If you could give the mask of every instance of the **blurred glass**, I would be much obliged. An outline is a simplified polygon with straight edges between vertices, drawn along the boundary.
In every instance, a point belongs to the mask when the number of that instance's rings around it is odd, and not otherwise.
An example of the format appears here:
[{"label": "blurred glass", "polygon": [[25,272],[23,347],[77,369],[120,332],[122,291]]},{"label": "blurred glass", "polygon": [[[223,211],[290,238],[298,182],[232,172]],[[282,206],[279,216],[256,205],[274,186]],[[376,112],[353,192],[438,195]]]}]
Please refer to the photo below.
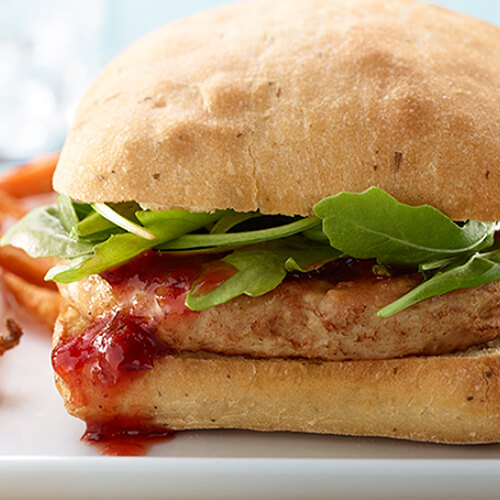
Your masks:
[{"label": "blurred glass", "polygon": [[74,111],[75,104],[89,84],[100,65],[98,54],[100,37],[104,19],[104,3],[100,0],[89,0],[78,2],[59,0],[47,0],[34,2],[29,0],[1,0],[0,31],[0,159],[22,160],[41,151],[47,151],[59,148]]},{"label": "blurred glass", "polygon": [[222,0],[186,0],[182,3],[157,0],[0,0],[0,167],[25,160],[34,155],[60,148],[73,117],[76,105],[106,62],[127,45],[143,34],[171,20],[198,10],[229,2]]},{"label": "blurred glass", "polygon": [[[27,159],[31,156],[60,148],[73,117],[77,103],[105,63],[135,39],[147,32],[172,20],[200,10],[228,3],[232,0],[184,0],[180,2],[165,0],[0,0],[0,166]],[[500,3],[489,0],[432,0],[436,3],[481,17],[495,23],[500,24]]]}]

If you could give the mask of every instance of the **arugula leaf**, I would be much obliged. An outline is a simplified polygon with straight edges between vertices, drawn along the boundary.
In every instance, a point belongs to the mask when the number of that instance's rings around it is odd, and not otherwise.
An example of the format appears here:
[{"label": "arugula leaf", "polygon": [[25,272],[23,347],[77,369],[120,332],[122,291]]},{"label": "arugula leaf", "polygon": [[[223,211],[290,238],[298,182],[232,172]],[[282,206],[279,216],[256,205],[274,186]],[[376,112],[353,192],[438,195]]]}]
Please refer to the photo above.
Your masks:
[{"label": "arugula leaf", "polygon": [[[222,234],[209,234],[205,235],[199,234],[188,234],[171,241],[164,245],[158,245],[158,250],[174,250],[200,248],[216,246],[241,246],[254,244],[284,238],[301,232],[320,224],[320,221],[315,217],[308,217],[283,225],[266,229]],[[153,212],[144,212],[148,214]]]},{"label": "arugula leaf", "polygon": [[94,236],[98,234],[102,234],[108,231],[116,228],[116,226],[96,212],[92,211],[89,215],[79,222],[73,229],[77,236],[81,238],[86,238]]},{"label": "arugula leaf", "polygon": [[79,260],[66,266],[61,272],[49,274],[50,279],[61,283],[69,283],[81,280],[93,274],[99,273],[117,266],[130,260],[156,245],[178,237],[184,233],[193,231],[221,217],[222,213],[218,212],[213,214],[203,213],[191,213],[186,210],[168,210],[151,212],[147,211],[138,212],[137,217],[144,226],[157,236],[155,240],[147,240],[134,234],[129,233],[113,235],[108,239],[94,247],[94,255],[83,261]]},{"label": "arugula leaf", "polygon": [[117,211],[116,211],[108,205],[104,203],[93,203],[92,208],[100,215],[112,223],[128,232],[148,240],[155,240],[156,236],[150,231],[122,215]]},{"label": "arugula leaf", "polygon": [[[185,303],[194,310],[201,310],[220,304],[242,294],[257,296],[274,289],[290,271],[307,272],[319,268],[327,262],[344,256],[378,259],[373,273],[390,274],[393,266],[408,266],[421,272],[426,280],[409,293],[379,311],[381,317],[389,316],[424,299],[456,289],[478,286],[500,278],[500,248],[492,247],[496,224],[474,221],[459,225],[431,206],[412,207],[401,203],[377,187],[361,193],[342,193],[323,200],[313,208],[318,217],[301,218],[292,222],[279,217],[265,219],[275,226],[266,229],[230,232],[236,226],[262,214],[256,213],[238,213],[231,210],[208,213],[191,213],[185,210],[143,211],[135,202],[105,205],[78,203],[63,195],[58,195],[57,206],[36,208],[7,232],[0,242],[22,248],[33,257],[57,256],[69,261],[50,270],[46,279],[69,283],[120,265],[149,249],[193,256],[204,253],[223,252],[227,255],[218,261],[234,268],[235,274],[209,292],[203,292],[203,287],[193,286]],[[203,229],[199,234],[187,234]]]},{"label": "arugula leaf", "polygon": [[375,258],[384,263],[404,265],[413,265],[432,260],[443,259],[481,250],[492,245],[495,223],[468,221],[462,228],[438,210],[428,205],[414,207],[403,204],[379,188],[373,187],[361,193],[343,193],[324,199],[315,205],[314,213],[323,220],[323,231],[327,236],[332,247],[339,249],[349,256],[362,259]]},{"label": "arugula leaf", "polygon": [[89,257],[86,255],[82,255],[84,256],[77,257],[67,261],[63,264],[56,265],[50,269],[45,276],[45,281],[53,281],[55,276],[64,272],[72,270],[78,267],[82,264],[88,261]]},{"label": "arugula leaf", "polygon": [[310,240],[327,244],[329,244],[329,240],[328,238],[323,231],[321,226],[319,226],[303,231],[303,236]]},{"label": "arugula leaf", "polygon": [[483,253],[476,253],[464,262],[458,262],[451,265],[438,272],[432,277],[422,283],[402,297],[381,309],[377,314],[380,317],[388,317],[425,299],[452,291],[452,290],[469,288],[479,286],[500,279],[500,248],[492,251]]},{"label": "arugula leaf", "polygon": [[426,272],[440,269],[456,262],[458,259],[463,260],[464,257],[452,257],[449,258],[437,260],[421,263],[418,267],[418,271],[422,273],[426,273]]},{"label": "arugula leaf", "polygon": [[236,250],[221,260],[221,261],[234,267],[238,272],[207,294],[200,294],[196,292],[198,283],[195,282],[184,303],[192,310],[204,310],[223,303],[243,294],[255,297],[265,294],[277,287],[286,276],[287,268],[308,271],[327,262],[340,257],[340,253],[328,246],[309,242],[298,235],[285,239]]},{"label": "arugula leaf", "polygon": [[318,269],[328,262],[341,258],[343,253],[327,245],[315,242],[313,243],[304,239],[299,239],[299,237],[293,237],[286,240],[286,245],[280,252],[288,257],[285,262],[285,270],[291,271],[309,272]]},{"label": "arugula leaf", "polygon": [[[73,228],[73,232],[80,238],[84,238],[93,241],[103,241],[108,238],[113,234],[122,233],[124,230],[116,225],[112,222],[98,213],[89,205],[89,214]],[[139,210],[139,205],[134,202],[125,202],[127,203],[110,204],[112,210],[119,213],[122,217],[136,221],[135,213]]]},{"label": "arugula leaf", "polygon": [[61,223],[68,233],[71,233],[72,229],[79,221],[79,219],[72,200],[68,196],[61,194],[57,194],[57,210],[59,218]]},{"label": "arugula leaf", "polygon": [[79,202],[72,200],[72,203],[76,213],[80,221],[86,217],[93,211],[90,205],[90,204]]},{"label": "arugula leaf", "polygon": [[235,212],[229,209],[216,223],[213,227],[210,232],[212,234],[221,234],[226,233],[234,227],[246,221],[257,217],[261,217],[261,214],[256,212],[242,213]]},{"label": "arugula leaf", "polygon": [[84,255],[92,254],[92,245],[86,242],[76,241],[70,237],[69,233],[65,228],[60,220],[58,212],[55,206],[45,206],[36,208],[30,212],[15,225],[8,230],[0,241],[0,245],[11,245],[25,250],[27,254],[34,258],[43,257],[58,257],[66,259],[70,259]]},{"label": "arugula leaf", "polygon": [[77,239],[87,241],[95,244],[103,242],[110,238],[112,235],[125,233],[125,231],[113,224],[96,212],[92,211],[87,217],[79,222],[73,229],[71,233],[71,236]]},{"label": "arugula leaf", "polygon": [[192,292],[188,294],[185,303],[190,309],[200,311],[226,302],[240,295],[244,294],[255,297],[265,294],[278,286],[287,274],[281,258],[269,251],[254,249],[240,249],[221,260],[235,267],[239,271],[212,291],[204,295],[197,295]]}]

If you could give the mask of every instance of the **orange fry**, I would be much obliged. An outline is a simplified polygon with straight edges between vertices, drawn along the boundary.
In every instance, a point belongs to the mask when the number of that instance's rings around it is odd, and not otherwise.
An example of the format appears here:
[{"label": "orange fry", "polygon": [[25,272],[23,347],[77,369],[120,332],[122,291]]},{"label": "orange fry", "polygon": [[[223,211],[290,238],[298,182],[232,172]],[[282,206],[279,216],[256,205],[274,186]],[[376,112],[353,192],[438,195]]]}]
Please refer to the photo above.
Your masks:
[{"label": "orange fry", "polygon": [[59,153],[50,153],[36,158],[25,164],[11,169],[0,177],[0,189],[10,195],[17,198],[33,195],[52,192],[52,177],[59,157]]},{"label": "orange fry", "polygon": [[28,256],[23,250],[10,246],[0,247],[0,266],[10,272],[18,275],[25,280],[45,289],[56,289],[56,286],[51,282],[44,281],[44,277],[47,272],[54,264],[54,260],[48,258],[38,259],[34,259]]},{"label": "orange fry", "polygon": [[8,334],[0,334],[0,355],[18,345],[23,332],[20,326],[12,319],[8,318],[5,322],[5,326],[7,330]]},{"label": "orange fry", "polygon": [[4,282],[14,296],[17,302],[27,310],[34,318],[52,328],[60,311],[61,297],[58,292],[39,287],[28,282],[13,273],[4,273]]},{"label": "orange fry", "polygon": [[22,217],[26,214],[26,209],[22,205],[19,200],[11,195],[5,191],[0,189],[0,218],[6,216],[11,218],[18,219]]}]

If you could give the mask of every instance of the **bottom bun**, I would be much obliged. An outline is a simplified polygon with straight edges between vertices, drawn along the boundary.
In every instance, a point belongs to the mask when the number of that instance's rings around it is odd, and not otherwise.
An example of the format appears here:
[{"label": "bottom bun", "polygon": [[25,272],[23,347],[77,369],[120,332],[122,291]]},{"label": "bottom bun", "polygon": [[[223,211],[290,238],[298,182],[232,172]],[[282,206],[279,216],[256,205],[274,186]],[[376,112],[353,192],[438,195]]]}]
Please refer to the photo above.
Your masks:
[{"label": "bottom bun", "polygon": [[[125,384],[117,384],[104,390],[90,381],[79,380],[78,393],[57,375],[56,382],[70,413],[90,423],[115,421],[124,422],[139,422],[146,426],[166,427],[174,430],[227,428],[266,431],[291,431],[366,436],[379,436],[444,443],[483,443],[500,441],[500,347],[494,343],[456,354],[383,360],[330,362],[295,359],[254,359],[237,356],[223,356],[201,353],[168,354],[156,360],[153,369],[138,372]],[[60,316],[56,325],[55,342],[64,337],[75,337],[85,329],[86,321],[69,306]]]}]

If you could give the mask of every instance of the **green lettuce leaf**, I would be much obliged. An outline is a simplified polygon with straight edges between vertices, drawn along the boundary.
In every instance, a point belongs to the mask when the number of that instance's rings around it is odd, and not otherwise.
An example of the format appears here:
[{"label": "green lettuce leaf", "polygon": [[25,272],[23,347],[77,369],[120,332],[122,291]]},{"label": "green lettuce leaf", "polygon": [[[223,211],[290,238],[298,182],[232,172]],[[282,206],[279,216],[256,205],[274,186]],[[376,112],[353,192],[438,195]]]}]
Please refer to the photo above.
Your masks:
[{"label": "green lettuce leaf", "polygon": [[49,279],[62,283],[69,283],[81,280],[93,274],[97,274],[127,262],[145,251],[169,240],[177,238],[181,235],[198,229],[216,220],[222,216],[221,211],[213,214],[203,213],[191,213],[185,210],[167,210],[153,212],[143,211],[137,213],[137,217],[144,226],[156,235],[156,240],[148,240],[134,234],[128,233],[113,235],[105,241],[96,245],[93,249],[94,254],[86,260],[79,259],[63,267],[59,273],[50,273]]},{"label": "green lettuce leaf", "polygon": [[231,210],[227,210],[225,214],[216,222],[210,232],[212,234],[221,234],[226,233],[236,226],[246,221],[254,218],[261,217],[261,214],[254,212],[245,213],[241,213],[235,212]]},{"label": "green lettuce leaf", "polygon": [[208,247],[241,246],[250,245],[273,240],[281,239],[301,232],[319,225],[320,221],[315,217],[308,217],[283,225],[266,229],[250,231],[220,234],[187,234],[163,245],[158,245],[157,249],[164,250],[179,250]]},{"label": "green lettuce leaf", "polygon": [[62,223],[57,210],[54,206],[37,207],[30,212],[6,232],[0,242],[1,245],[11,245],[23,249],[29,255],[34,258],[45,257],[59,257],[65,259],[72,259],[84,255],[88,255],[92,253],[92,245],[87,242],[77,241],[70,237],[70,234]]},{"label": "green lettuce leaf", "polygon": [[236,273],[213,290],[203,295],[196,293],[197,283],[195,282],[186,300],[186,305],[193,310],[204,310],[223,303],[243,294],[255,297],[265,294],[277,287],[283,280],[289,270],[309,271],[341,256],[339,252],[326,245],[311,242],[299,236],[236,250],[221,260],[221,261],[234,267],[237,271]]},{"label": "green lettuce leaf", "polygon": [[96,212],[93,210],[90,214],[73,227],[72,232],[76,238],[85,239],[92,241],[103,241],[109,238],[113,234],[117,234],[115,233],[124,231],[120,228],[119,228]]},{"label": "green lettuce leaf", "polygon": [[57,210],[59,219],[61,223],[68,233],[71,233],[73,227],[79,223],[79,218],[76,211],[72,199],[65,195],[59,194],[57,196]]},{"label": "green lettuce leaf", "polygon": [[429,279],[425,281],[396,301],[386,306],[379,311],[377,315],[380,317],[388,317],[421,301],[431,297],[449,292],[453,290],[469,288],[479,286],[500,279],[500,248],[492,251],[483,253],[475,253],[463,263],[463,259],[444,268]]},{"label": "green lettuce leaf", "polygon": [[[91,241],[103,241],[109,238],[111,235],[124,232],[124,230],[113,223],[93,209],[91,205],[88,205],[90,210],[87,216],[80,221],[74,227],[72,231],[79,238]],[[135,214],[140,208],[138,204],[133,202],[116,204],[110,204],[110,207],[124,217],[137,222]]]},{"label": "green lettuce leaf", "polygon": [[448,258],[478,251],[492,245],[495,223],[470,221],[461,227],[435,208],[427,205],[414,207],[403,204],[379,188],[373,187],[362,193],[343,193],[324,199],[315,205],[314,212],[323,222],[323,231],[327,236],[332,247],[336,248],[350,256],[361,259],[375,258],[381,262],[406,266],[415,265],[428,261]]}]

